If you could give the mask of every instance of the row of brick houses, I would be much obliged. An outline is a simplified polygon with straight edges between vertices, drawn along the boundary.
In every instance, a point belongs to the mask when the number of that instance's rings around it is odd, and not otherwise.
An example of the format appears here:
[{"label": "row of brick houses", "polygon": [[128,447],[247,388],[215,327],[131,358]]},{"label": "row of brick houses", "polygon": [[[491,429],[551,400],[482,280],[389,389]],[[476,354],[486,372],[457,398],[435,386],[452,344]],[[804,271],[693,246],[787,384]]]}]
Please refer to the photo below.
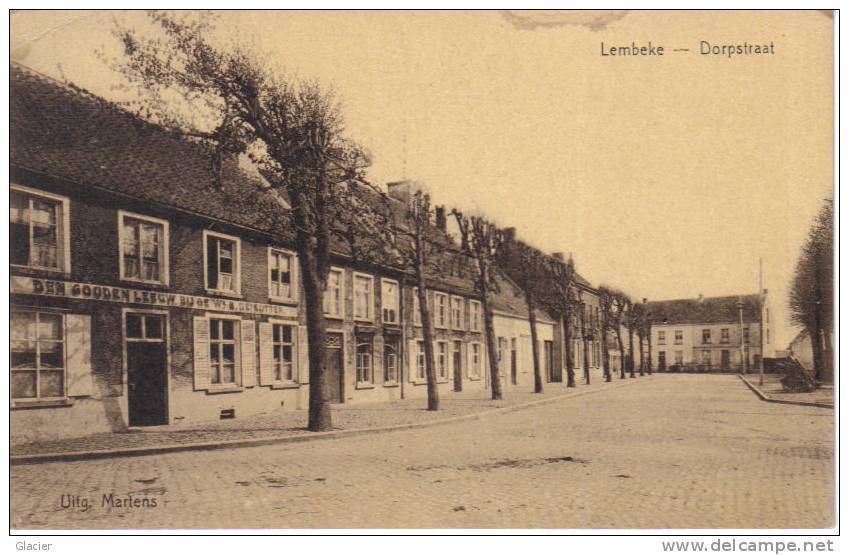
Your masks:
[{"label": "row of brick houses", "polygon": [[[260,176],[238,160],[225,160],[216,176],[202,148],[142,121],[102,99],[12,63],[11,72],[10,216],[11,220],[11,418],[13,442],[65,437],[144,426],[169,425],[307,407],[308,370],[304,303],[291,234],[285,230],[286,200],[268,191]],[[404,272],[354,261],[341,250],[335,254],[323,305],[328,323],[327,364],[330,399],[341,404],[426,396],[422,333],[414,290]],[[470,279],[446,274],[434,277],[428,299],[434,323],[435,360],[440,390],[489,388],[482,310]],[[505,387],[531,388],[533,377],[526,308],[517,287],[505,275],[493,302],[501,372]],[[562,357],[555,343],[555,320],[539,310],[539,340],[550,376]]]}]

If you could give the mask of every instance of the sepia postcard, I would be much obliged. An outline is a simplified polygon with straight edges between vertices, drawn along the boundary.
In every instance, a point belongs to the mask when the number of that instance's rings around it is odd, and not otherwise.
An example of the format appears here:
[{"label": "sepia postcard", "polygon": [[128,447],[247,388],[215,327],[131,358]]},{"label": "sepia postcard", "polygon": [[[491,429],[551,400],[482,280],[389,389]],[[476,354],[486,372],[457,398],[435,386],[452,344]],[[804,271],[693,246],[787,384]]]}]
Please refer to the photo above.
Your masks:
[{"label": "sepia postcard", "polygon": [[767,544],[662,545],[662,551],[832,551],[837,530],[835,268],[835,18],[832,11],[481,10],[477,11],[111,11],[11,10],[9,81],[9,426],[10,530],[16,551],[61,551],[49,533],[346,530],[583,534],[738,530],[815,536]]}]

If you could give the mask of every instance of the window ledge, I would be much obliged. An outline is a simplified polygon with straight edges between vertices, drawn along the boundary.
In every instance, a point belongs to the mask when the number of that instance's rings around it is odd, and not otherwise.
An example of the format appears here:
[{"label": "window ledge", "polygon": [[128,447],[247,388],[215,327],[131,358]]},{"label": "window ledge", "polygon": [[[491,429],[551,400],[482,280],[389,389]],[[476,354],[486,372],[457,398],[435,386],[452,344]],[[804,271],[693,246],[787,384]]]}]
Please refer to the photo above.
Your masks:
[{"label": "window ledge", "polygon": [[59,399],[55,400],[21,400],[13,401],[10,408],[13,410],[29,409],[50,408],[71,407],[74,403],[69,399]]},{"label": "window ledge", "polygon": [[297,300],[285,298],[269,297],[268,302],[271,304],[277,304],[291,306],[296,306],[299,304]]},{"label": "window ledge", "polygon": [[295,389],[299,388],[301,384],[294,382],[280,382],[276,383],[271,383],[271,390]]},{"label": "window ledge", "polygon": [[13,271],[28,275],[41,276],[48,276],[54,278],[62,278],[71,279],[71,272],[63,269],[49,268],[42,268],[20,265],[10,264],[10,267]]},{"label": "window ledge", "polygon": [[169,288],[169,284],[165,282],[159,281],[148,281],[139,279],[127,278],[122,277],[120,280],[123,283],[138,285],[156,288],[166,290]]},{"label": "window ledge", "polygon": [[324,315],[325,319],[342,320],[344,320],[344,315],[329,314],[325,313]]},{"label": "window ledge", "polygon": [[373,318],[369,319],[370,318],[355,317],[354,320],[355,322],[368,324],[373,325],[374,325],[374,320]]},{"label": "window ledge", "polygon": [[436,382],[438,384],[444,384],[449,383],[449,379],[447,378],[443,378],[441,379],[437,379]]},{"label": "window ledge", "polygon": [[356,389],[360,390],[361,389],[373,389],[375,388],[374,384],[370,383],[358,382],[356,385]]},{"label": "window ledge", "polygon": [[469,376],[467,379],[470,381],[476,381],[474,382],[481,381],[482,378],[480,377],[473,377]]},{"label": "window ledge", "polygon": [[384,388],[395,388],[400,387],[400,384],[397,382],[385,382],[383,385]]},{"label": "window ledge", "polygon": [[244,388],[240,386],[211,386],[206,390],[207,394],[211,394],[230,393],[240,392],[244,391]]}]

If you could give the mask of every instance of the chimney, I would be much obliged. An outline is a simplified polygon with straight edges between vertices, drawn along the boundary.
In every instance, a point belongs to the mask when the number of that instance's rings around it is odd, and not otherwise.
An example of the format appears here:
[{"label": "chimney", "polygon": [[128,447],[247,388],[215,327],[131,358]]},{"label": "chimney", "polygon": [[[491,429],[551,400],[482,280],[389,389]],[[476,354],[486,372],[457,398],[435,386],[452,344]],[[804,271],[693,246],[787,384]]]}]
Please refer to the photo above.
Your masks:
[{"label": "chimney", "polygon": [[436,206],[434,211],[435,215],[435,224],[437,228],[443,232],[447,232],[447,221],[445,207],[443,206]]},{"label": "chimney", "polygon": [[647,303],[647,298],[644,297],[642,300],[642,303],[645,304]]},{"label": "chimney", "polygon": [[769,289],[765,288],[763,290],[763,295],[767,295],[768,294],[768,290]]},{"label": "chimney", "polygon": [[412,185],[411,181],[400,181],[387,183],[387,189],[389,197],[405,204],[407,204],[410,200]]},{"label": "chimney", "polygon": [[704,300],[703,294],[699,293],[697,301],[700,303],[702,303]]},{"label": "chimney", "polygon": [[565,262],[564,253],[562,252],[554,252],[553,254],[552,252],[552,257],[558,260],[558,261]]}]

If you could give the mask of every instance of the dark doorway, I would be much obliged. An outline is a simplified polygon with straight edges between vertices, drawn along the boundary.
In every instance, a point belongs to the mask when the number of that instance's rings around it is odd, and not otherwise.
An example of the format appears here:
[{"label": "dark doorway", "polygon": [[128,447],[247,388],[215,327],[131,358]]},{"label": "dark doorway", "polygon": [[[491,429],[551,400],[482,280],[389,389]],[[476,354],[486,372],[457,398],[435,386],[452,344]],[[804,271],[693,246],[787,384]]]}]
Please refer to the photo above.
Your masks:
[{"label": "dark doorway", "polygon": [[142,426],[163,425],[168,423],[167,408],[167,356],[165,338],[165,317],[160,315],[137,313],[127,313],[125,334],[128,396],[128,422],[130,426]]},{"label": "dark doorway", "polygon": [[721,350],[721,371],[728,371],[730,368],[730,350]]},{"label": "dark doorway", "polygon": [[666,355],[665,351],[658,351],[658,367],[659,371],[665,371],[666,369]]},{"label": "dark doorway", "polygon": [[555,366],[553,356],[553,341],[544,341],[543,344],[544,368],[545,374],[548,378],[549,382],[560,382],[562,378],[558,370]]},{"label": "dark doorway", "polygon": [[511,339],[511,362],[510,360],[511,368],[511,383],[516,386],[517,382],[517,348],[516,339]]},{"label": "dark doorway", "polygon": [[453,360],[454,382],[454,391],[462,391],[463,368],[462,361],[462,341],[453,341]]},{"label": "dark doorway", "polygon": [[339,403],[344,402],[343,395],[343,387],[342,380],[344,379],[343,346],[342,334],[336,333],[327,333],[325,358],[326,366],[325,370],[326,374],[326,380],[325,389],[328,401],[334,403]]}]

